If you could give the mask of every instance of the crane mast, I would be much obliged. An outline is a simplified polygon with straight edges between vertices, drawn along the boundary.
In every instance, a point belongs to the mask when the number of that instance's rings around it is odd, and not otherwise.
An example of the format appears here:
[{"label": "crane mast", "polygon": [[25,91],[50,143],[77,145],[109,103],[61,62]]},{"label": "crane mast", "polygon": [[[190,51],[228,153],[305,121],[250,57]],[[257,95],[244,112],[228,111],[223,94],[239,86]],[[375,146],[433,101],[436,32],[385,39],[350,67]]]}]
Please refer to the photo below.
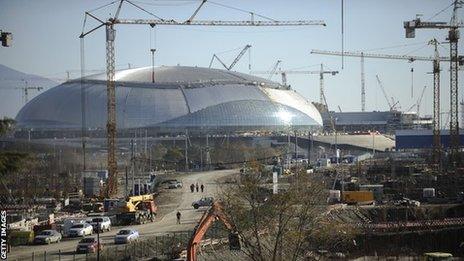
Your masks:
[{"label": "crane mast", "polygon": [[457,22],[457,12],[464,2],[459,0],[454,0],[454,7],[450,23],[442,22],[425,22],[417,18],[413,20],[404,22],[404,26],[406,34],[406,38],[415,38],[415,29],[448,29],[448,35],[447,39],[450,45],[450,121],[449,125],[450,131],[450,159],[453,164],[460,164],[460,158],[459,154],[460,146],[458,113],[458,69],[459,63],[462,63],[461,59],[458,55],[459,28],[463,26]]},{"label": "crane mast", "polygon": [[428,43],[434,45],[434,53],[435,57],[433,61],[433,160],[440,170],[441,168],[441,145],[440,122],[440,58],[438,50],[438,41],[435,39],[433,39]]},{"label": "crane mast", "polygon": [[364,55],[361,51],[361,111],[364,112],[365,110],[365,80],[364,63]]},{"label": "crane mast", "polygon": [[87,35],[102,27],[106,27],[106,53],[107,93],[107,138],[108,154],[107,161],[109,178],[104,192],[106,197],[111,197],[117,193],[117,172],[116,149],[116,108],[115,85],[114,79],[115,73],[115,51],[114,44],[116,32],[114,26],[118,24],[137,25],[148,25],[152,27],[158,25],[187,26],[266,26],[308,26],[312,25],[323,26],[327,25],[323,21],[317,20],[278,21],[261,21],[252,19],[248,21],[231,21],[213,20],[193,21],[193,19],[206,1],[203,1],[190,18],[184,22],[179,22],[174,20],[156,19],[118,19],[123,3],[126,2],[141,9],[130,1],[124,0],[120,0],[114,17],[110,18],[105,21],[86,11],[85,16],[89,16],[101,23],[87,32],[82,32],[79,38],[83,38]]},{"label": "crane mast", "polygon": [[[435,45],[435,50],[434,57],[428,56],[415,56],[407,55],[385,54],[364,53],[347,51],[343,52],[335,51],[330,51],[313,49],[310,54],[317,54],[335,56],[359,57],[378,59],[399,60],[405,60],[410,62],[419,61],[433,61],[434,88],[433,103],[433,141],[434,158],[437,165],[440,165],[439,160],[441,160],[441,156],[440,131],[440,63],[452,61],[450,57],[440,57],[438,51],[437,46],[438,42],[434,39],[428,43]],[[462,56],[458,56],[459,65],[464,60]]]},{"label": "crane mast", "polygon": [[107,69],[106,67],[107,79],[107,133],[108,159],[108,172],[111,178],[108,179],[108,183],[106,187],[105,195],[111,195],[117,193],[118,186],[117,185],[117,173],[116,150],[116,108],[115,85],[114,79],[115,73],[115,52],[114,48],[115,32],[112,23],[106,26],[106,61]]}]

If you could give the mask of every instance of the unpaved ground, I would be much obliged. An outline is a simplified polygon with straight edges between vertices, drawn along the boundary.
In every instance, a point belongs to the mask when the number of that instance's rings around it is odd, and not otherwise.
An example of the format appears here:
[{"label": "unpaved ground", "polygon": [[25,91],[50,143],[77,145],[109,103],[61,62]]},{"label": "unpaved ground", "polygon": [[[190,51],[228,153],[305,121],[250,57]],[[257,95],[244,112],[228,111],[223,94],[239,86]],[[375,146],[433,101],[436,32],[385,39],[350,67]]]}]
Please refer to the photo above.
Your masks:
[{"label": "unpaved ground", "polygon": [[[222,170],[218,171],[198,172],[179,175],[174,177],[183,182],[184,187],[180,189],[163,190],[157,199],[159,206],[159,210],[157,219],[154,223],[132,226],[137,229],[142,237],[148,237],[160,233],[184,231],[193,229],[204,212],[207,208],[201,208],[197,210],[190,206],[192,202],[199,199],[204,196],[213,196],[218,195],[219,190],[218,180],[237,174],[239,170]],[[58,260],[57,252],[61,251],[61,260],[73,260],[74,257],[74,251],[80,239],[65,239],[61,242],[56,244],[46,245],[20,246],[14,247],[8,256],[8,260],[31,260],[34,252],[36,257],[43,254],[44,250],[48,253],[54,253],[52,257],[46,260]],[[114,245],[113,240],[114,236],[120,228],[114,226],[111,232],[100,233],[100,239],[104,246],[109,247]],[[199,192],[191,193],[189,188],[190,184],[199,182],[204,184],[206,188],[204,193]],[[176,224],[176,211],[182,212],[182,217],[181,224]],[[86,256],[84,255],[75,255],[78,259]]]}]

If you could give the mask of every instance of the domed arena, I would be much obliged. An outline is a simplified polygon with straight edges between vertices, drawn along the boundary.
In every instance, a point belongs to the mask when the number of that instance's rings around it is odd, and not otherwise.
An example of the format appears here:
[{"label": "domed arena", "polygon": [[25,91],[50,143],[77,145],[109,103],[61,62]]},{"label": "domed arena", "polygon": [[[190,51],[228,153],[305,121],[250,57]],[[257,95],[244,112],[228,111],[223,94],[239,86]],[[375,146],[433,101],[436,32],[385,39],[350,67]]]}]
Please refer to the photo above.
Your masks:
[{"label": "domed arena", "polygon": [[[290,128],[318,128],[322,126],[322,118],[317,109],[307,100],[295,91],[279,84],[265,79],[241,73],[224,70],[195,67],[177,66],[163,66],[154,68],[154,82],[152,82],[152,67],[137,68],[118,71],[115,75],[116,95],[117,129],[135,129],[139,128],[181,131],[190,130],[226,131],[245,130],[282,130]],[[82,97],[84,97],[86,126],[89,130],[105,130],[107,115],[106,74],[98,74],[79,79],[67,81],[37,96],[22,108],[16,117],[17,125],[21,129],[72,131],[80,130],[82,126]]]}]

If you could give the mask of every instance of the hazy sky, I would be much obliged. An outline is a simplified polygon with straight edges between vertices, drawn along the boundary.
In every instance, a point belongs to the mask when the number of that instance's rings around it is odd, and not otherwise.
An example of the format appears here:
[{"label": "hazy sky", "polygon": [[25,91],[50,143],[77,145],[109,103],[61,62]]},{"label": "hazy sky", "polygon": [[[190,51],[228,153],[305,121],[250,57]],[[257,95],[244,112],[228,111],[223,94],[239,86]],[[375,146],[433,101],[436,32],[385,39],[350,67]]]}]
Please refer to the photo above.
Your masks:
[{"label": "hazy sky", "polygon": [[[197,16],[197,20],[241,20],[250,18],[248,14],[218,6],[215,2],[248,10],[279,20],[324,20],[328,26],[281,27],[261,28],[168,26],[156,28],[155,36],[150,37],[150,26],[117,25],[116,56],[118,68],[125,68],[129,62],[134,67],[151,65],[150,46],[157,48],[155,65],[187,65],[208,67],[212,54],[251,44],[251,62],[253,70],[269,70],[278,59],[282,60],[281,69],[318,70],[322,61],[329,69],[341,71],[337,76],[327,76],[325,81],[327,101],[332,110],[355,111],[360,110],[360,58],[345,58],[345,68],[341,70],[341,58],[309,54],[311,49],[340,50],[341,46],[341,0],[286,1],[262,0],[258,1],[234,0],[216,0],[212,3],[206,3]],[[0,49],[0,63],[18,70],[59,80],[65,79],[68,69],[75,78],[80,67],[80,43],[78,37],[82,30],[84,13],[112,1],[68,0],[44,0],[40,1],[24,0],[0,0],[0,29],[14,33],[13,47]],[[416,30],[416,39],[405,39],[403,21],[414,19],[417,14],[422,14],[425,20],[437,14],[431,21],[449,21],[451,8],[438,13],[451,4],[451,0],[345,0],[345,50],[363,50],[367,52],[421,55],[433,55],[432,47],[425,44],[433,37],[445,42],[446,31],[428,30]],[[404,61],[374,60],[366,59],[365,67],[366,79],[366,110],[386,110],[388,107],[376,81],[375,75],[379,74],[389,95],[399,100],[402,109],[407,109],[417,100],[424,85],[428,85],[421,109],[421,114],[431,114],[432,90],[431,62],[416,62],[411,64]],[[200,1],[169,1],[143,0],[133,2],[166,19],[187,20]],[[86,69],[105,69],[105,45],[104,30],[101,29],[85,38]],[[292,87],[309,99],[319,101],[319,75],[288,75],[288,81]],[[442,85],[442,109],[447,112],[449,101],[449,66],[443,62]],[[149,18],[151,17],[125,3],[120,18]],[[117,7],[112,5],[92,13],[106,19]],[[248,72],[248,54],[234,67],[237,71]],[[229,64],[240,50],[218,55]],[[410,95],[411,78],[410,67],[414,67],[414,99]],[[448,55],[449,45],[443,44],[440,50],[442,56]],[[10,91],[0,91],[0,103],[4,101]],[[98,24],[88,18],[86,29]],[[463,17],[464,11],[459,9],[459,18]],[[462,81],[459,85],[461,96],[463,86]],[[280,82],[280,77],[276,75],[272,78]],[[460,54],[464,51],[460,43]],[[18,104],[22,101],[18,93]],[[6,114],[0,110],[0,117]],[[395,48],[382,48],[401,45]],[[461,71],[459,77],[464,80]]]}]

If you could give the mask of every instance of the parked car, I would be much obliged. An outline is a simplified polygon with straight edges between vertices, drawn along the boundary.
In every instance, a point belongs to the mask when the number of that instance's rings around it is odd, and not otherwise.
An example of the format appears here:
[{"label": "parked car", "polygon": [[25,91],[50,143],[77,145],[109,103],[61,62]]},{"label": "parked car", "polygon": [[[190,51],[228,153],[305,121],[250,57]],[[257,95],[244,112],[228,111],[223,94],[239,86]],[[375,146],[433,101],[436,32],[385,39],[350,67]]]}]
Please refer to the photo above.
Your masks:
[{"label": "parked car", "polygon": [[214,200],[213,197],[204,197],[197,201],[194,201],[192,204],[192,206],[196,209],[200,208],[198,207],[208,206],[212,206]]},{"label": "parked car", "polygon": [[137,230],[133,229],[122,229],[118,231],[114,238],[114,243],[117,244],[123,244],[130,243],[134,241],[138,240],[139,236],[139,232]]},{"label": "parked car", "polygon": [[65,219],[62,225],[60,230],[63,236],[67,237],[71,236],[69,235],[69,231],[71,228],[72,227],[77,224],[81,224],[86,223],[86,219],[78,218],[80,219],[74,219],[70,218],[72,219]]},{"label": "parked car", "polygon": [[55,230],[44,230],[39,233],[39,234],[35,236],[34,241],[35,244],[44,244],[57,243],[61,241],[62,237],[61,233]]},{"label": "parked car", "polygon": [[168,187],[170,189],[182,188],[183,187],[183,183],[181,181],[175,180],[171,180],[170,182],[169,180]]},{"label": "parked car", "polygon": [[92,235],[93,233],[93,226],[87,223],[81,223],[83,224],[78,224],[74,225],[70,228],[68,233],[69,237],[77,237],[81,236],[85,237],[87,235]]},{"label": "parked car", "polygon": [[102,250],[103,247],[102,247],[101,243],[99,244],[96,238],[92,237],[90,238],[85,238],[81,240],[80,241],[77,246],[76,251],[78,253],[93,253],[97,251],[98,249]]},{"label": "parked car", "polygon": [[108,218],[110,217],[95,217],[91,219],[90,224],[91,225],[92,225],[94,231],[97,232],[97,230],[102,232],[105,231],[110,231],[111,229],[111,220]]}]

